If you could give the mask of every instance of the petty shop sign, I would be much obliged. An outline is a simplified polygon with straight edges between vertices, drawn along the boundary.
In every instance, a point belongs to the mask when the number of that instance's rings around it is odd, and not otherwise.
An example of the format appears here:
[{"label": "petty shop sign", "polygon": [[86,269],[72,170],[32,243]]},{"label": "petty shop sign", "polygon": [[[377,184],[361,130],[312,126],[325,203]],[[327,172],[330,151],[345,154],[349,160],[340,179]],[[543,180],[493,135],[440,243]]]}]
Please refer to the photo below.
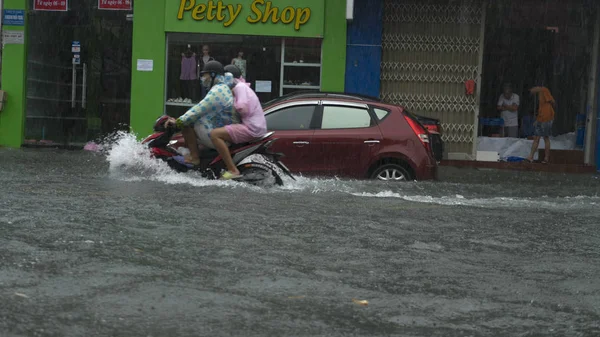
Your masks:
[{"label": "petty shop sign", "polygon": [[130,0],[98,0],[98,9],[105,10],[131,10],[132,8],[132,1]]},{"label": "petty shop sign", "polygon": [[68,9],[68,1],[66,0],[34,0],[34,4],[33,9],[39,11],[67,11]]}]

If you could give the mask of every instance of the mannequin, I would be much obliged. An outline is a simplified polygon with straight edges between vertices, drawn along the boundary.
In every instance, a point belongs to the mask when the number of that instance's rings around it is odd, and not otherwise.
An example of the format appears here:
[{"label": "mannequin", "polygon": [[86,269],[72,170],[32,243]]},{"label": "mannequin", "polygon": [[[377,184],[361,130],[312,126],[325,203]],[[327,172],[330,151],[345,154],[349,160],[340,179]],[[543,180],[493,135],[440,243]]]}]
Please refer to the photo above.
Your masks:
[{"label": "mannequin", "polygon": [[[214,61],[214,58],[210,56],[210,49],[208,45],[203,45],[202,48],[202,56],[198,58],[197,63],[197,78],[200,78],[199,74],[202,69],[203,69],[205,64],[210,61]],[[200,100],[204,98],[207,92],[207,91],[200,83]]]},{"label": "mannequin", "polygon": [[244,52],[243,51],[239,51],[237,57],[233,59],[232,60],[231,64],[234,65],[239,68],[242,74],[242,78],[246,79],[246,75],[247,61],[242,57],[244,56]]},{"label": "mannequin", "polygon": [[201,57],[198,59],[199,71],[202,69],[207,62],[215,60],[214,59],[214,58],[210,56],[210,49],[208,45],[203,45],[202,48],[202,57]]},{"label": "mannequin", "polygon": [[182,95],[181,96],[185,99],[189,99],[193,101],[196,99],[196,90],[197,80],[196,63],[197,65],[196,54],[192,51],[190,43],[189,45],[188,43],[186,51],[182,54],[181,67],[180,82],[181,80]]}]

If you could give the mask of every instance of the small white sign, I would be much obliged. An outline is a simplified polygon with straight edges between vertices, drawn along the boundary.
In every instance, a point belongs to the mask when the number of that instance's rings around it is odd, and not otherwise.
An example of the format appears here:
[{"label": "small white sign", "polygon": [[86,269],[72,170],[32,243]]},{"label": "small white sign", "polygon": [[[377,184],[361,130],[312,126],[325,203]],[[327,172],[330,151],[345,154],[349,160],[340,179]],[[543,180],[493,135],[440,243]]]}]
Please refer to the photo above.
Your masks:
[{"label": "small white sign", "polygon": [[81,47],[79,46],[72,46],[72,53],[80,53],[81,51]]},{"label": "small white sign", "polygon": [[8,30],[4,30],[3,33],[3,45],[10,44],[24,44],[24,31]]},{"label": "small white sign", "polygon": [[153,70],[153,60],[143,59],[138,59],[137,62],[137,71],[141,71],[152,72]]},{"label": "small white sign", "polygon": [[257,80],[256,82],[255,80],[255,92],[263,92],[268,93],[272,92],[272,82],[270,81],[261,81]]},{"label": "small white sign", "polygon": [[346,19],[349,20],[353,20],[354,16],[354,0],[346,0]]}]

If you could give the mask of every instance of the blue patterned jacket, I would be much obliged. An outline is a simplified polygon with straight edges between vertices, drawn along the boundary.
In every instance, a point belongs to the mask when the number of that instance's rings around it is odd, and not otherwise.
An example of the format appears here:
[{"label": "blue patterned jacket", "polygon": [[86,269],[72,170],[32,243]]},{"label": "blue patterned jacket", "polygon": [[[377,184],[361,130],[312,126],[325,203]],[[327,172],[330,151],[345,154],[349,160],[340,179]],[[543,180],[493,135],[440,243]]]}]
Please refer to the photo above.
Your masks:
[{"label": "blue patterned jacket", "polygon": [[225,125],[241,123],[241,119],[234,107],[234,99],[233,94],[230,88],[234,82],[234,78],[229,72],[224,75],[218,75],[215,79],[215,83],[203,100],[191,108],[183,115],[178,118],[177,124],[186,126],[201,123],[208,132],[216,128],[224,127]]}]

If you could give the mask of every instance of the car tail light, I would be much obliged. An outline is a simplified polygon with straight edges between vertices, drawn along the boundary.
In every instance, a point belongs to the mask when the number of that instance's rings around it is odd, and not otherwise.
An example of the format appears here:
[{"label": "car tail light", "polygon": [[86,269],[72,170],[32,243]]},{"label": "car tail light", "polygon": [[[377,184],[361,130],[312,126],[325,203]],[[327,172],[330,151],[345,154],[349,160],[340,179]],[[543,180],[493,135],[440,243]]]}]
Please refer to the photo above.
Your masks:
[{"label": "car tail light", "polygon": [[428,130],[442,134],[442,129],[440,124],[425,124],[424,127]]},{"label": "car tail light", "polygon": [[427,125],[424,125],[427,130],[428,128],[428,130],[437,132],[438,127],[436,126],[438,125],[425,124]]},{"label": "car tail light", "polygon": [[421,142],[428,152],[432,153],[431,145],[430,147],[429,135],[428,131],[419,123],[408,115],[404,115],[404,117],[411,128],[415,133],[418,137]]}]

